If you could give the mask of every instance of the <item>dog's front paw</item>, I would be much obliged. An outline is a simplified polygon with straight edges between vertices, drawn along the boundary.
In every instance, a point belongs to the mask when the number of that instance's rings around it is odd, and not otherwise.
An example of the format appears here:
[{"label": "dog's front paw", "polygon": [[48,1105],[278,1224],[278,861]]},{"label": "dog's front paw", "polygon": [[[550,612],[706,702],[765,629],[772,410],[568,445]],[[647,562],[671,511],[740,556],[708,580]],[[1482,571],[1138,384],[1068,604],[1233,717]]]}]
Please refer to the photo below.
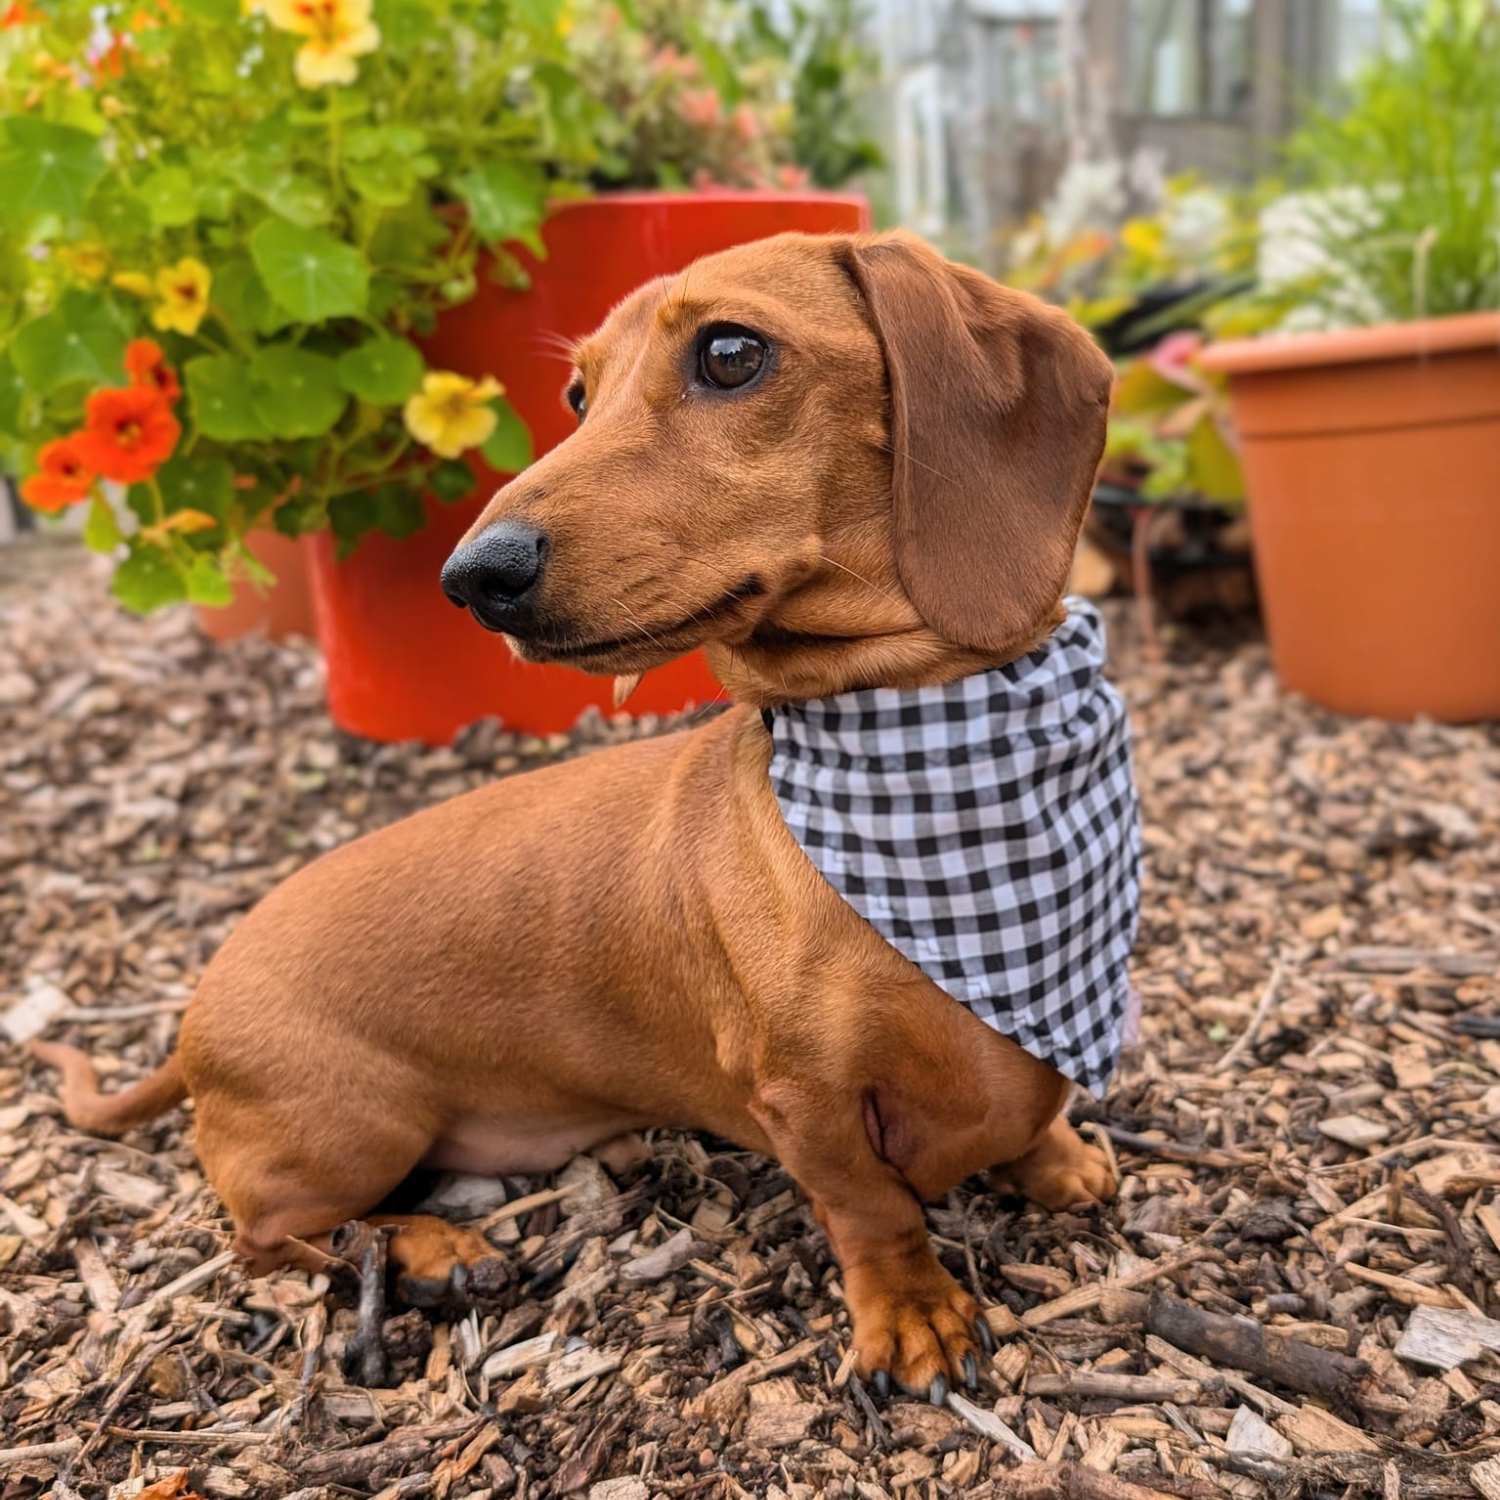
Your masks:
[{"label": "dog's front paw", "polygon": [[503,1304],[515,1286],[515,1270],[477,1230],[449,1224],[434,1218],[420,1217],[404,1220],[389,1242],[389,1255],[395,1274],[395,1291],[399,1300],[411,1306],[426,1309],[466,1309],[476,1306],[487,1309]]},{"label": "dog's front paw", "polygon": [[993,1345],[978,1305],[938,1263],[926,1246],[919,1252],[864,1263],[846,1274],[846,1297],[853,1320],[857,1372],[884,1396],[892,1384],[942,1405],[950,1387],[961,1382],[972,1389],[977,1385],[981,1344],[987,1354]]}]

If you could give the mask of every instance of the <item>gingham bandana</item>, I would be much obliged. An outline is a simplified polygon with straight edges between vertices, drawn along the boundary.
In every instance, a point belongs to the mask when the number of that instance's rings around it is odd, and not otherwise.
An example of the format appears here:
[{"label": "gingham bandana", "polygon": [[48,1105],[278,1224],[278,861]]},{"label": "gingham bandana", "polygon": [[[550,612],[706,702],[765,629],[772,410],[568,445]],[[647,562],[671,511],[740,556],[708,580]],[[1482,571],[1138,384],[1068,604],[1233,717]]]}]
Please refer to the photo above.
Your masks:
[{"label": "gingham bandana", "polygon": [[1106,649],[1100,614],[1086,601],[1069,599],[1067,619],[1042,647],[1009,665],[938,687],[861,690],[781,708],[766,717],[774,743],[769,775],[788,828],[816,868],[853,908],[936,984],[991,1026],[1093,1093],[1101,1093],[1115,1069],[1128,1008],[1126,964],[1138,917],[1140,838],[1126,707],[1102,675]]}]

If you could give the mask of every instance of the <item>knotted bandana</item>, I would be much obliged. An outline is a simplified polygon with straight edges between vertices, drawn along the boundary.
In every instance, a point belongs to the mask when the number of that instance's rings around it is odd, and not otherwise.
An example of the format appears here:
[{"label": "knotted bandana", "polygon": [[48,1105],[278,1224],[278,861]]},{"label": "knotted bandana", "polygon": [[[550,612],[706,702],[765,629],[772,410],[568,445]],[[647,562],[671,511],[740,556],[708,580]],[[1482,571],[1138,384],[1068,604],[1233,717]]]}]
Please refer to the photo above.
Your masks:
[{"label": "knotted bandana", "polygon": [[780,708],[766,717],[774,743],[769,775],[787,826],[814,865],[846,902],[942,989],[995,1029],[1095,1094],[1102,1092],[1116,1066],[1128,1006],[1126,963],[1138,918],[1140,837],[1126,709],[1104,678],[1105,644],[1100,614],[1086,601],[1069,599],[1067,619],[1041,648],[1005,666],[934,688],[861,690]]}]

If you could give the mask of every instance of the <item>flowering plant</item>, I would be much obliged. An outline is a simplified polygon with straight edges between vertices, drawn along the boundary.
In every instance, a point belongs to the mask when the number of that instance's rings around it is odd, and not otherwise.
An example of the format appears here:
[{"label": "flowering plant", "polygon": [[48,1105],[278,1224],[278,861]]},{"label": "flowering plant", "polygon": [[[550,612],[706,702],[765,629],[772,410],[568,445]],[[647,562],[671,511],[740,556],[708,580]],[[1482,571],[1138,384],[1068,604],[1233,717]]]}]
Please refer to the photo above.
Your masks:
[{"label": "flowering plant", "polygon": [[628,11],[610,3],[583,9],[570,38],[570,58],[587,93],[606,106],[601,122],[601,157],[592,177],[599,186],[677,187],[712,184],[749,188],[835,186],[881,159],[863,134],[857,76],[873,77],[873,66],[851,41],[857,27],[852,0],[822,0],[815,8],[793,2],[773,12],[762,0],[632,0]]},{"label": "flowering plant", "polygon": [[1224,378],[1199,368],[1197,356],[1208,340],[1200,331],[1181,329],[1167,335],[1150,350],[1122,361],[1117,370],[1101,478],[1136,492],[1142,499],[1155,501],[1189,498],[1235,511],[1243,504],[1245,492],[1240,460],[1230,421]]},{"label": "flowering plant", "polygon": [[[22,495],[41,511],[87,504],[86,541],[118,556],[114,590],[130,607],[227,602],[236,577],[268,578],[244,544],[252,528],[269,525],[291,536],[327,526],[342,550],[373,529],[401,538],[424,524],[423,494],[454,501],[474,489],[473,456],[505,474],[531,461],[530,435],[496,382],[428,368],[421,344],[438,314],[471,298],[479,275],[519,278],[509,242],[541,249],[538,229],[550,199],[616,181],[773,180],[791,157],[775,79],[732,79],[707,101],[722,56],[703,62],[604,0],[18,0],[0,3],[0,401],[0,469],[22,476]],[[591,59],[631,59],[673,129],[627,160],[615,95],[599,87]]]},{"label": "flowering plant", "polygon": [[1256,331],[1276,315],[1258,299],[1255,278],[1257,235],[1253,198],[1213,188],[1188,175],[1163,182],[1156,211],[1123,218],[1119,210],[1125,196],[1117,175],[1100,171],[1106,192],[1073,203],[1064,193],[1011,242],[1007,280],[1066,306],[1116,358],[1117,372],[1101,479],[1135,492],[1144,501],[1191,499],[1234,511],[1244,504],[1244,480],[1229,418],[1224,381],[1199,368],[1196,356],[1207,341],[1204,329],[1223,336]]}]

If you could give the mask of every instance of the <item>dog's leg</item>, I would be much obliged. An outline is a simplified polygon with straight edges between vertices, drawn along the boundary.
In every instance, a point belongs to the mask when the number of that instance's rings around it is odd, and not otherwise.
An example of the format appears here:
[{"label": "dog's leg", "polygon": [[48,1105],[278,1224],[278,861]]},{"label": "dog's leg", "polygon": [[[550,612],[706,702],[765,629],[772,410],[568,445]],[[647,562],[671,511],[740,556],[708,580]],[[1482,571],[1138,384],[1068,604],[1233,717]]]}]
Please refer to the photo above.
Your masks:
[{"label": "dog's leg", "polygon": [[929,1243],[923,1209],[915,1191],[897,1168],[877,1154],[864,1113],[869,1103],[858,1098],[840,1101],[800,1083],[779,1081],[759,1086],[749,1111],[770,1140],[774,1153],[807,1194],[839,1262],[852,1321],[858,1372],[883,1393],[892,1379],[908,1390],[942,1402],[950,1382],[973,1383],[977,1373],[978,1305],[938,1263]]},{"label": "dog's leg", "polygon": [[1059,1113],[1037,1141],[1018,1160],[996,1168],[991,1175],[992,1186],[1001,1191],[1015,1191],[1050,1210],[1058,1211],[1082,1205],[1091,1206],[1106,1202],[1114,1196],[1116,1184],[1103,1151],[1084,1142],[1064,1116]]},{"label": "dog's leg", "polygon": [[430,1132],[394,1114],[340,1117],[338,1136],[320,1140],[317,1120],[298,1133],[263,1107],[205,1098],[199,1110],[197,1149],[236,1225],[234,1248],[254,1276],[284,1265],[313,1272],[346,1258],[341,1246],[359,1239],[353,1228],[357,1223],[394,1228],[387,1250],[400,1298],[420,1307],[492,1296],[506,1285],[511,1273],[482,1234],[429,1215],[380,1214],[377,1208],[419,1162],[432,1144]]}]

